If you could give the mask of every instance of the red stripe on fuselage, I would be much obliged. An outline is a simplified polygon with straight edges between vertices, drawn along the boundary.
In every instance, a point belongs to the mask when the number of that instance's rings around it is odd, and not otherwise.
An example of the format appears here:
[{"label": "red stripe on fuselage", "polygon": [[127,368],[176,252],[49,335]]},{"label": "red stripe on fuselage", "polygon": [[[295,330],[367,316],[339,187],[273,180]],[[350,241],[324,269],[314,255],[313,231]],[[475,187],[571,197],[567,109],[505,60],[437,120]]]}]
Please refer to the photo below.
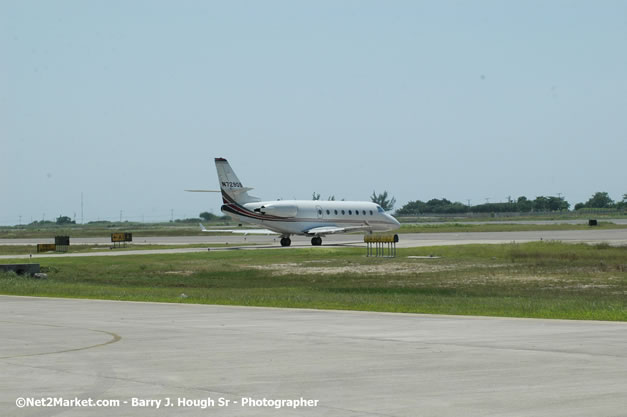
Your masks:
[{"label": "red stripe on fuselage", "polygon": [[314,222],[331,224],[336,223],[347,223],[362,224],[367,221],[370,224],[379,224],[386,225],[388,222],[377,220],[340,218],[342,219],[314,218],[286,218],[260,214],[247,209],[233,200],[223,189],[222,191],[223,201],[227,207],[234,211],[238,215],[264,221],[287,222]]}]

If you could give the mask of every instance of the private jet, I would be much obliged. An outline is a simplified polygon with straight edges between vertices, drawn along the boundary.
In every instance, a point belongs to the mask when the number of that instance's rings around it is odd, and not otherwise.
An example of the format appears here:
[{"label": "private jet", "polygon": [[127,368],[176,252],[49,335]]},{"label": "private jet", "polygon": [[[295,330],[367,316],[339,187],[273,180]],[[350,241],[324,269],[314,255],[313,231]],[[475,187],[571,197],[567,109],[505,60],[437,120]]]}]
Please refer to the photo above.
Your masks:
[{"label": "private jet", "polygon": [[401,224],[376,203],[365,201],[284,200],[264,201],[247,193],[253,188],[243,186],[226,159],[222,158],[214,158],[221,190],[184,190],[191,192],[220,192],[223,200],[221,211],[230,216],[236,221],[261,226],[266,229],[234,230],[216,229],[210,230],[201,225],[204,232],[230,232],[248,234],[274,234],[281,235],[281,246],[291,246],[291,235],[302,235],[311,237],[311,244],[319,247],[322,243],[322,238],[331,234],[351,232],[362,232],[369,233],[396,230]]}]

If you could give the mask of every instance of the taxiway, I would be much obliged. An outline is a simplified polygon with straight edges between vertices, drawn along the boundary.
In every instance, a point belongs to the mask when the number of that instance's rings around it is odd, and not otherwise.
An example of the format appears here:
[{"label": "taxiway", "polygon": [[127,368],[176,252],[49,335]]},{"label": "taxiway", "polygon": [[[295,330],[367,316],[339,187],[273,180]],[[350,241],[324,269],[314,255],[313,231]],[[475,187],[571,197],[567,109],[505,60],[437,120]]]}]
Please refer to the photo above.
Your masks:
[{"label": "taxiway", "polygon": [[[362,312],[303,310],[0,296],[0,408],[4,416],[207,416],[410,416],[620,416],[627,410],[627,323],[416,315]],[[293,409],[251,408],[239,405],[205,410],[196,407],[150,408],[122,404],[116,408],[17,408],[15,404],[19,397],[51,397],[129,400],[133,399],[222,398],[240,402],[243,397],[275,399],[306,398],[320,401],[317,407]]]}]

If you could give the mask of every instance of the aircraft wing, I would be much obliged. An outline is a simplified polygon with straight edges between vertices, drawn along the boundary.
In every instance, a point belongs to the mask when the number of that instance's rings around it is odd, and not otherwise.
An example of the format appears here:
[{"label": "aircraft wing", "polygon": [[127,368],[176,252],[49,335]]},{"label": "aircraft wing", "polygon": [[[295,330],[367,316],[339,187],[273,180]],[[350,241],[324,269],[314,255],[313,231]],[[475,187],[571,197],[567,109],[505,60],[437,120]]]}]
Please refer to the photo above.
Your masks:
[{"label": "aircraft wing", "polygon": [[276,235],[279,233],[266,229],[208,229],[204,227],[201,223],[199,223],[202,232],[215,233],[228,233],[250,235],[248,234],[257,235]]},{"label": "aircraft wing", "polygon": [[323,236],[328,234],[343,233],[362,230],[365,231],[371,231],[371,226],[367,224],[363,224],[365,225],[355,226],[342,227],[332,226],[325,226],[312,228],[305,231],[305,234],[310,235]]}]

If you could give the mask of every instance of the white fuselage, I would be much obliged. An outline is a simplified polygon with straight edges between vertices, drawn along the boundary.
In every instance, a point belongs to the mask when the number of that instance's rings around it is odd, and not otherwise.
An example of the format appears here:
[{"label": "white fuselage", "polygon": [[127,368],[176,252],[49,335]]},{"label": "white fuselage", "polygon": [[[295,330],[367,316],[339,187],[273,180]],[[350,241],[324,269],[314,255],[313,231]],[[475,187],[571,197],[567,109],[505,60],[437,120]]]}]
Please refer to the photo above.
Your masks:
[{"label": "white fuselage", "polygon": [[399,222],[390,215],[386,213],[375,203],[359,201],[289,200],[244,203],[238,207],[231,205],[222,206],[222,211],[239,221],[259,225],[285,235],[296,234],[310,235],[307,230],[322,227],[358,227],[366,225],[372,232],[394,230],[400,226]]}]

